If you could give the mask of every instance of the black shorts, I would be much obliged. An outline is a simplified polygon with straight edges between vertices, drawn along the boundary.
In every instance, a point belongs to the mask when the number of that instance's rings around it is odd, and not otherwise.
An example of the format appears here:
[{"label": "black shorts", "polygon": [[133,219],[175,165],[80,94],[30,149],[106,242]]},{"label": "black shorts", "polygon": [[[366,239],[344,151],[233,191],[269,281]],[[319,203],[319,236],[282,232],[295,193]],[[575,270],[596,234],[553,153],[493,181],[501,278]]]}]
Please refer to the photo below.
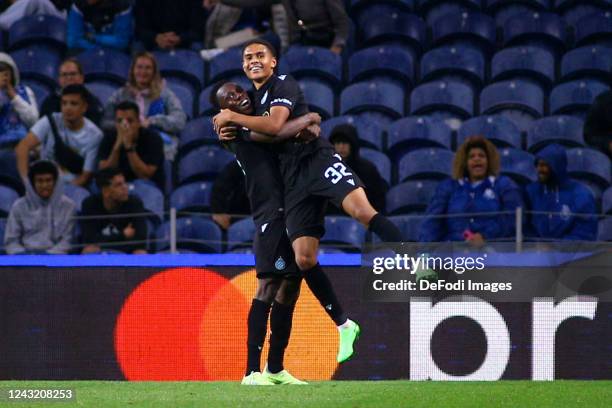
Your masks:
[{"label": "black shorts", "polygon": [[276,218],[256,229],[253,245],[256,267],[256,274],[258,278],[277,277],[301,277],[301,273],[295,262],[295,256],[287,234],[285,223],[283,218]]},{"label": "black shorts", "polygon": [[325,213],[327,202],[330,201],[339,208],[342,208],[342,202],[349,193],[363,186],[363,184],[357,175],[344,163],[339,155],[335,153],[333,149],[320,149],[314,153],[304,157],[291,166],[282,170],[285,181],[285,217],[288,234],[291,241],[303,236],[320,238],[325,234],[324,223]]}]

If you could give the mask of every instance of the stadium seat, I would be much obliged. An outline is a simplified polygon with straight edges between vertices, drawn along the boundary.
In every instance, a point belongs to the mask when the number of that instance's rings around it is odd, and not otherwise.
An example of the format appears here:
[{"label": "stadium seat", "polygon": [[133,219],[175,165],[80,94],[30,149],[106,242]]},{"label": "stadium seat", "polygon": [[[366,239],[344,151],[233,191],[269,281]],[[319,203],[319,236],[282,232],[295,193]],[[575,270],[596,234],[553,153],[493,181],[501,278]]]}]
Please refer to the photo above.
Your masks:
[{"label": "stadium seat", "polygon": [[451,176],[451,169],[454,156],[453,152],[449,150],[440,148],[427,148],[411,151],[401,157],[398,163],[398,183],[408,180],[421,178],[444,179]]},{"label": "stadium seat", "polygon": [[333,245],[346,252],[359,252],[365,241],[366,231],[364,227],[357,221],[349,217],[341,216],[325,216],[325,233],[320,242],[323,245]]},{"label": "stadium seat", "polygon": [[[9,213],[14,202],[19,198],[19,194],[12,188],[4,185],[0,185],[0,217],[7,217]],[[1,239],[5,239],[2,235]]]},{"label": "stadium seat", "polygon": [[119,86],[125,85],[129,74],[129,70],[131,65],[131,61],[129,56],[121,52],[110,49],[92,49],[78,54],[77,57],[82,66],[86,81],[99,80],[107,81],[115,84]]},{"label": "stadium seat", "polygon": [[531,14],[535,12],[544,11],[548,9],[548,0],[519,0],[515,1],[501,0],[485,0],[487,13],[495,17],[496,25],[502,28],[508,19],[521,15]]},{"label": "stadium seat", "polygon": [[4,184],[11,187],[20,194],[24,194],[24,187],[21,181],[21,177],[19,175],[16,164],[16,159],[14,150],[12,149],[0,149],[0,183]]},{"label": "stadium seat", "polygon": [[47,82],[42,82],[38,80],[34,79],[23,79],[20,83],[25,86],[29,87],[33,92],[35,96],[38,107],[40,108],[45,99],[51,94],[52,90]]},{"label": "stadium seat", "polygon": [[401,215],[396,215],[389,218],[400,230],[405,240],[409,242],[418,242],[421,225],[424,219],[420,217]]},{"label": "stadium seat", "polygon": [[612,217],[608,217],[610,218],[605,218],[599,221],[598,224],[598,236],[597,240],[600,241],[612,241]]},{"label": "stadium seat", "polygon": [[201,117],[188,121],[185,127],[180,134],[178,150],[180,156],[184,155],[195,148],[203,145],[212,144],[217,145],[218,141],[218,137],[214,131],[213,125],[211,117]]},{"label": "stadium seat", "polygon": [[235,160],[234,155],[227,151],[219,147],[203,146],[193,150],[180,159],[178,166],[178,180],[179,184],[184,184],[191,181],[200,180],[212,180],[230,161]]},{"label": "stadium seat", "polygon": [[574,179],[578,182],[585,186],[590,191],[594,198],[597,212],[601,212],[601,205],[603,193],[603,189],[600,185],[589,180],[583,179]]},{"label": "stadium seat", "polygon": [[194,107],[194,97],[196,94],[194,89],[182,83],[171,79],[167,79],[166,82],[167,86],[172,90],[177,97],[181,103],[183,109],[188,118],[194,118],[194,112],[198,112]]},{"label": "stadium seat", "polygon": [[501,165],[501,174],[510,177],[518,184],[525,185],[536,180],[537,176],[535,166],[534,156],[530,153],[514,148],[504,148],[499,150]]},{"label": "stadium seat", "polygon": [[412,55],[404,49],[399,47],[379,45],[361,50],[354,53],[348,60],[348,81],[353,82],[376,79],[376,78],[385,77],[396,79],[404,83],[406,86],[414,82],[415,78],[415,62]]},{"label": "stadium seat", "polygon": [[359,153],[361,157],[368,160],[375,165],[380,175],[386,182],[389,187],[391,184],[391,161],[387,155],[377,150],[373,149],[365,148],[361,148]]},{"label": "stadium seat", "polygon": [[107,82],[92,81],[85,84],[88,90],[99,99],[103,106],[108,100],[119,87],[115,84],[111,84]]},{"label": "stadium seat", "polygon": [[455,45],[459,44],[470,45],[476,47],[487,54],[493,50],[496,40],[496,32],[495,21],[490,17],[484,14],[477,12],[452,13],[452,12],[438,18],[432,25],[432,38],[434,46],[445,45]]},{"label": "stadium seat", "polygon": [[585,117],[588,111],[596,97],[610,88],[607,85],[597,80],[578,80],[570,82],[564,83],[557,86],[553,89],[549,97],[550,107],[551,114],[564,114],[573,115],[581,117]]},{"label": "stadium seat", "polygon": [[357,131],[360,145],[366,147],[373,148],[379,150],[383,150],[383,134],[384,128],[378,122],[372,121],[364,121],[359,116],[347,115],[342,116],[336,116],[321,123],[321,137],[329,138],[332,131],[335,127],[341,124],[349,124],[354,126]]},{"label": "stadium seat", "polygon": [[248,217],[231,224],[227,231],[227,249],[232,250],[244,247],[251,247],[256,232],[255,225],[252,218]]},{"label": "stadium seat", "polygon": [[468,137],[473,136],[480,135],[484,136],[492,142],[497,148],[510,147],[521,148],[521,132],[514,122],[502,115],[486,115],[484,116],[475,117],[464,122],[457,133],[457,147],[461,145]]},{"label": "stadium seat", "polygon": [[403,89],[399,86],[390,83],[362,82],[347,86],[342,92],[340,100],[340,114],[355,113],[368,110],[377,111],[383,113],[392,119],[396,119],[404,115],[404,101],[405,97]]},{"label": "stadium seat", "polygon": [[337,87],[342,83],[342,57],[323,47],[310,47],[294,45],[284,54],[283,58],[287,65],[289,73],[293,76],[298,79],[306,77],[317,77],[328,81],[332,86]]},{"label": "stadium seat", "polygon": [[460,14],[464,12],[477,12],[481,10],[481,0],[418,0],[419,14],[423,16],[430,27],[436,20],[441,17],[448,14]]},{"label": "stadium seat", "polygon": [[52,89],[57,86],[58,71],[61,63],[61,58],[60,54],[52,49],[36,45],[33,45],[26,48],[22,48],[11,53],[11,55],[19,69],[21,79],[34,79],[43,82]]},{"label": "stadium seat", "polygon": [[430,147],[438,147],[451,149],[452,137],[452,130],[444,122],[431,119],[427,117],[411,116],[399,120],[391,124],[387,129],[387,152],[393,159],[397,159],[407,152],[413,150]]},{"label": "stadium seat", "polygon": [[12,24],[9,30],[8,47],[13,50],[32,44],[52,46],[63,53],[66,46],[66,22],[60,18],[48,15],[31,15],[21,18]]},{"label": "stadium seat", "polygon": [[592,45],[600,45],[608,47],[612,47],[612,11],[609,10],[605,12],[597,12],[586,16],[580,19],[576,25],[575,30],[575,41],[577,46]]},{"label": "stadium seat", "polygon": [[136,195],[142,200],[145,209],[153,215],[152,221],[159,224],[164,218],[164,197],[162,192],[151,182],[147,180],[141,180],[137,179],[128,184],[130,193]]},{"label": "stadium seat", "polygon": [[527,133],[527,149],[531,152],[537,152],[548,144],[555,143],[561,144],[568,147],[584,147],[583,130],[583,121],[574,117],[563,115],[546,117],[535,121]]},{"label": "stadium seat", "polygon": [[[410,111],[412,115],[424,115],[433,116],[445,120],[449,118],[463,120],[471,117],[474,113],[474,93],[471,87],[465,84],[457,82],[435,81],[422,84],[417,87],[412,91],[410,99]],[[448,122],[451,127],[457,127]]]},{"label": "stadium seat", "polygon": [[[200,94],[198,100],[199,114],[204,115],[211,116],[218,113],[218,109],[212,106],[210,102],[210,91],[214,88],[216,84],[212,84],[204,89]],[[231,79],[238,84],[246,90],[253,88],[247,77],[243,75],[242,76]]]},{"label": "stadium seat", "polygon": [[597,184],[603,190],[607,188],[610,184],[611,172],[610,161],[608,157],[599,151],[588,148],[574,148],[567,150],[568,162],[568,174],[572,177],[581,180],[587,180]]},{"label": "stadium seat", "polygon": [[4,218],[0,218],[0,237],[1,235],[2,239],[0,239],[0,254],[4,254],[5,249],[4,248],[4,240],[6,224],[6,219]]},{"label": "stadium seat", "polygon": [[155,57],[159,68],[164,78],[173,77],[177,77],[189,82],[198,94],[203,87],[204,81],[204,62],[200,55],[196,52],[191,50],[184,50],[178,49],[167,52],[159,51],[154,52]]},{"label": "stadium seat", "polygon": [[516,47],[506,48],[496,53],[493,57],[491,65],[491,81],[497,81],[511,79],[531,79],[536,81],[545,89],[549,89],[555,80],[555,59],[553,54],[545,49],[532,46],[520,46]]},{"label": "stadium seat", "polygon": [[421,72],[421,81],[425,82],[435,80],[439,80],[459,82],[463,81],[470,84],[474,90],[480,90],[485,80],[485,59],[483,54],[479,49],[466,46],[459,45],[455,46],[445,46],[433,49],[424,54],[420,62]]},{"label": "stadium seat", "polygon": [[554,0],[555,11],[561,15],[571,27],[575,27],[578,23],[580,19],[589,15],[596,13],[605,13],[605,11],[610,9],[610,4],[609,0]]},{"label": "stadium seat", "polygon": [[322,118],[324,120],[334,116],[335,96],[332,87],[324,81],[314,78],[303,78],[298,81],[301,89],[308,104],[310,110],[319,114]]},{"label": "stadium seat", "polygon": [[[176,226],[176,232],[177,248],[190,250],[200,253],[221,253],[222,232],[219,226],[210,219],[194,216],[192,217],[182,217],[177,219]],[[157,250],[160,251],[170,247],[170,222],[164,222],[157,230]]]},{"label": "stadium seat", "polygon": [[612,214],[612,188],[607,188],[609,189],[606,189],[602,197],[602,210],[604,214]]},{"label": "stadium seat", "polygon": [[529,82],[516,80],[518,81],[503,81],[491,84],[483,89],[480,95],[480,108],[481,114],[486,114],[503,113],[514,121],[522,131],[526,131],[534,119],[541,117],[544,113],[544,95],[539,86]]},{"label": "stadium seat", "polygon": [[362,48],[383,44],[401,44],[408,48],[414,56],[418,55],[422,50],[423,45],[426,40],[426,26],[424,21],[417,16],[402,11],[398,11],[393,6],[383,5],[378,5],[376,8],[372,7],[367,15],[361,15],[357,23],[360,34]]},{"label": "stadium seat", "polygon": [[408,181],[394,186],[387,192],[386,199],[386,210],[389,215],[397,214],[416,213],[421,213],[425,211],[431,200],[439,183],[439,180],[417,180],[413,181]]},{"label": "stadium seat", "polygon": [[563,56],[561,63],[561,79],[564,81],[575,79],[589,78],[599,79],[608,83],[612,83],[610,76],[612,69],[612,49],[602,46],[592,45],[578,48],[570,51]]},{"label": "stadium seat", "polygon": [[170,208],[174,208],[178,211],[206,212],[210,211],[210,200],[213,182],[195,182],[178,187],[170,196]]},{"label": "stadium seat", "polygon": [[63,188],[65,195],[74,201],[76,205],[77,213],[81,213],[82,203],[85,199],[92,194],[86,189],[82,187],[76,185],[72,183],[64,183]]},{"label": "stadium seat", "polygon": [[504,47],[519,45],[528,45],[544,47],[557,56],[564,51],[567,40],[566,26],[562,18],[555,14],[544,11],[518,15],[508,19],[503,26],[503,31]]}]

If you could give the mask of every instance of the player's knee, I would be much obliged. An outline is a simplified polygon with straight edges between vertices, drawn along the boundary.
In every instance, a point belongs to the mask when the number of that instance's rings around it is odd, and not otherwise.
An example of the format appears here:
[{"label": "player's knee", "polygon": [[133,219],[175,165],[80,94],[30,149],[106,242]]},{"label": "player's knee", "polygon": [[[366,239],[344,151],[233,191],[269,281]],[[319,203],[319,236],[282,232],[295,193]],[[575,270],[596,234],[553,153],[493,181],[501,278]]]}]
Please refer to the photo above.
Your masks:
[{"label": "player's knee", "polygon": [[301,253],[296,255],[296,264],[300,270],[305,271],[313,268],[318,263],[316,253]]},{"label": "player's knee", "polygon": [[359,206],[354,209],[353,214],[353,218],[360,222],[363,225],[367,227],[372,219],[377,213],[371,206]]}]

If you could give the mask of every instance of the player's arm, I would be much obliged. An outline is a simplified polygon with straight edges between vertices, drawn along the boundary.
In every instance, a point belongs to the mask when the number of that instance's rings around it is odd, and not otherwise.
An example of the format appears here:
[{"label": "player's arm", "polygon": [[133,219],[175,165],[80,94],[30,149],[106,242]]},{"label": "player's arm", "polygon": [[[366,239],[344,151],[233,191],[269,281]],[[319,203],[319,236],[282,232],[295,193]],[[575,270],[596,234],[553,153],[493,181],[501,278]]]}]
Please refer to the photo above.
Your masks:
[{"label": "player's arm", "polygon": [[290,139],[296,139],[300,134],[302,132],[313,125],[320,125],[321,121],[321,117],[316,113],[310,113],[288,121],[283,125],[280,131],[277,135],[269,135],[251,131],[250,138],[252,141],[266,143],[278,143]]},{"label": "player's arm", "polygon": [[252,131],[268,135],[277,135],[288,120],[290,113],[289,107],[281,106],[272,106],[268,116],[250,116],[234,112],[227,109],[223,110],[212,119],[216,129],[220,129],[229,126],[233,124],[248,128]]}]

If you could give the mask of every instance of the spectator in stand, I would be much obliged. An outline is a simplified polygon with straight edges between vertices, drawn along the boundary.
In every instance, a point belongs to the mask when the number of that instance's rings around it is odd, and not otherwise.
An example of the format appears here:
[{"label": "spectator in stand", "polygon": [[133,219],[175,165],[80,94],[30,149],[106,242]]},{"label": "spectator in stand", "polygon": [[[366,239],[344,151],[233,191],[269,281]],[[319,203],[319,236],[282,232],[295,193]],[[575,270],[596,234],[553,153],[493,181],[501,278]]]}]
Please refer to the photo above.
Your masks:
[{"label": "spectator in stand", "polygon": [[0,30],[8,31],[14,22],[24,17],[32,15],[49,15],[66,20],[66,10],[71,6],[72,0],[3,0],[0,4]]},{"label": "spectator in stand", "polygon": [[226,231],[232,223],[241,218],[233,215],[239,215],[247,216],[251,214],[250,206],[248,197],[246,193],[245,176],[237,161],[234,160],[227,165],[217,177],[213,184],[211,195],[211,208],[213,220]]},{"label": "spectator in stand", "polygon": [[142,127],[140,121],[140,114],[138,106],[134,102],[126,101],[115,106],[116,132],[107,134],[104,138],[99,149],[99,166],[101,170],[109,168],[119,168],[127,181],[138,179],[152,180],[163,192],[164,182],[163,164],[164,158],[163,141],[156,131]]},{"label": "spectator in stand", "polygon": [[28,179],[23,181],[26,187],[26,195],[14,202],[7,221],[4,240],[7,254],[33,253],[66,254],[70,249],[76,211],[76,205],[72,200],[63,194],[62,183],[58,183],[58,170],[54,163],[40,160],[34,163],[29,167]]},{"label": "spectator in stand", "polygon": [[584,138],[587,144],[599,150],[612,159],[612,90],[608,90],[598,95],[586,116],[584,127]]},{"label": "spectator in stand", "polygon": [[71,53],[75,54],[81,51],[101,47],[111,48],[121,51],[128,51],[133,31],[132,9],[128,0],[76,0],[69,12],[67,26],[67,45]]},{"label": "spectator in stand", "polygon": [[332,131],[329,140],[333,145],[335,150],[364,183],[367,196],[370,202],[377,211],[385,213],[385,196],[388,189],[387,183],[380,175],[375,165],[368,160],[360,157],[357,131],[354,126],[347,124],[337,125]]},{"label": "spectator in stand", "polygon": [[203,41],[204,12],[202,0],[137,0],[134,7],[135,25],[135,39],[141,42],[145,49],[152,51],[156,49],[167,50],[178,48],[189,48],[193,42],[199,42]]},{"label": "spectator in stand", "polygon": [[136,103],[139,107],[141,127],[156,129],[166,145],[176,145],[175,137],[184,128],[187,118],[179,100],[162,78],[154,56],[147,52],[139,52],[134,58],[129,73],[128,83],[123,87],[118,89],[108,100],[105,107],[105,117],[103,123],[104,131],[112,131],[115,126],[115,106],[124,101],[131,101]]},{"label": "spectator in stand", "polygon": [[147,230],[145,217],[141,215],[146,212],[142,202],[138,197],[129,195],[129,189],[124,177],[120,170],[115,168],[109,168],[96,173],[96,183],[101,193],[90,196],[83,201],[82,208],[82,215],[87,217],[81,221],[82,236],[85,246],[82,252],[84,254],[102,252],[105,248],[133,254],[142,254],[146,253],[145,247],[146,235]]},{"label": "spectator in stand", "polygon": [[[515,183],[505,176],[499,176],[500,161],[498,153],[493,144],[482,136],[471,136],[458,149],[453,162],[453,178],[440,182],[426,212],[428,216],[450,215],[447,217],[428,217],[422,222],[419,240],[423,242],[452,241],[464,241],[475,246],[482,246],[486,241],[513,237],[515,232],[515,209],[522,205],[521,193]],[[497,214],[500,212],[512,212],[512,214]],[[493,213],[490,215],[475,215],[481,213]]]},{"label": "spectator in stand", "polygon": [[18,171],[24,178],[27,174],[29,153],[42,144],[41,155],[42,159],[52,160],[59,164],[61,172],[61,179],[83,187],[87,186],[93,173],[96,169],[96,161],[98,148],[103,136],[102,131],[88,119],[83,116],[88,109],[87,101],[89,97],[89,93],[83,85],[76,84],[67,86],[63,89],[61,98],[62,108],[61,113],[56,113],[43,117],[33,126],[28,134],[16,147],[16,154]]},{"label": "spectator in stand", "polygon": [[[68,58],[61,63],[59,70],[59,77],[58,81],[61,88],[46,98],[43,102],[41,108],[41,117],[56,112],[61,112],[61,92],[66,86],[74,84],[84,85],[84,77],[82,67],[79,61],[75,58]],[[85,116],[97,126],[100,126],[103,114],[103,106],[97,97],[89,92],[88,108]]]},{"label": "spectator in stand", "polygon": [[349,38],[350,28],[350,20],[347,14],[342,0],[282,0],[288,16],[289,28],[290,42],[304,45],[325,47],[337,54],[341,54],[346,45]]},{"label": "spectator in stand", "polygon": [[561,146],[553,144],[544,148],[537,154],[535,163],[539,179],[526,187],[527,211],[544,212],[549,214],[527,214],[528,225],[525,234],[538,238],[557,240],[572,240],[591,241],[597,238],[597,223],[595,202],[592,194],[587,187],[576,181],[570,179],[567,173],[567,155],[565,149]]},{"label": "spectator in stand", "polygon": [[34,93],[30,88],[21,84],[19,70],[14,61],[8,54],[0,53],[0,146],[13,146],[25,137],[30,127],[38,120],[39,114]]}]

